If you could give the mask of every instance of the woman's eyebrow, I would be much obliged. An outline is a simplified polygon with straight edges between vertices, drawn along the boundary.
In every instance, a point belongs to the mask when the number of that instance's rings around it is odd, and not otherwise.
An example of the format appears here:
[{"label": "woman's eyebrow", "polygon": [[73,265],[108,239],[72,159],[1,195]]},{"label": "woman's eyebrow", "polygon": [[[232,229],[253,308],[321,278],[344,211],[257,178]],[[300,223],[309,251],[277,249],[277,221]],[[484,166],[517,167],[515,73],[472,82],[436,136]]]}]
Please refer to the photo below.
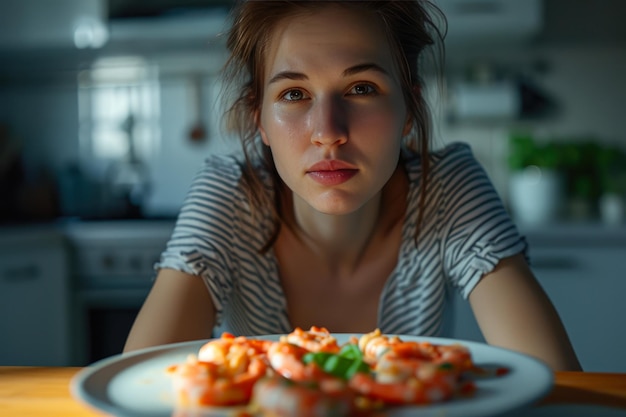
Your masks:
[{"label": "woman's eyebrow", "polygon": [[[350,67],[343,71],[342,76],[345,77],[351,76],[362,72],[371,71],[375,71],[387,76],[389,76],[389,72],[379,65],[374,63],[363,63]],[[281,71],[274,75],[267,83],[270,84],[283,80],[307,80],[308,76],[303,73],[292,71]]]},{"label": "woman's eyebrow", "polygon": [[389,76],[389,72],[379,65],[375,63],[365,63],[357,65],[344,70],[342,75],[345,77],[357,74],[362,72],[369,71],[374,71],[382,73],[384,75]]},{"label": "woman's eyebrow", "polygon": [[292,80],[307,80],[308,78],[305,74],[297,72],[289,71],[281,71],[273,76],[268,82],[268,85],[285,79]]}]

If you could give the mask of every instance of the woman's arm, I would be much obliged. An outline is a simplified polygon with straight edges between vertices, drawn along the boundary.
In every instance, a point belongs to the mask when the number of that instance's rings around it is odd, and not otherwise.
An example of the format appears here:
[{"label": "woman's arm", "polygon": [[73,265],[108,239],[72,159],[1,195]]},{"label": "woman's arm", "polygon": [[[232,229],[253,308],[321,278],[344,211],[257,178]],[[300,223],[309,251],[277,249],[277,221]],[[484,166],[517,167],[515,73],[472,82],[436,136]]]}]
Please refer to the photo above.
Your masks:
[{"label": "woman's arm", "polygon": [[486,340],[490,344],[522,352],[542,360],[555,370],[581,370],[578,360],[556,310],[536,279],[522,254],[502,260],[492,272],[483,277],[470,294],[469,300],[477,321]]},{"label": "woman's arm", "polygon": [[215,318],[214,305],[204,282],[200,277],[169,269],[161,269],[159,274],[134,323],[128,337],[124,348],[124,352],[157,345],[193,340],[206,339],[210,338]]}]

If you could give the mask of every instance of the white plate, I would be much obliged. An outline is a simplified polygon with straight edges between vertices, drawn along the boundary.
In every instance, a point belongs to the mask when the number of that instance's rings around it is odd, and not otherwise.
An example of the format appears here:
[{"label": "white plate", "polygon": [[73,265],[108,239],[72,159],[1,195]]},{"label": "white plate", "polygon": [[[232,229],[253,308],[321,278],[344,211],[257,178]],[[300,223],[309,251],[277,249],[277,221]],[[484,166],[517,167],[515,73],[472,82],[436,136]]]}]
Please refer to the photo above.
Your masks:
[{"label": "white plate", "polygon": [[[174,414],[173,399],[169,377],[166,372],[167,367],[183,362],[189,354],[196,353],[206,341],[194,341],[156,347],[103,359],[82,370],[73,378],[70,388],[73,396],[84,403],[106,413],[120,417],[158,417],[187,416],[183,413]],[[469,347],[476,365],[488,367],[501,366],[509,368],[510,372],[503,376],[476,380],[477,391],[471,398],[459,398],[443,403],[425,406],[411,406],[396,408],[386,413],[387,417],[411,416],[416,417],[440,416],[453,417],[485,417],[519,409],[531,405],[548,393],[553,385],[553,373],[545,364],[533,358],[511,351],[480,343],[453,339],[422,337],[400,336],[405,340],[422,340],[440,344],[461,343]],[[239,414],[231,408],[214,410],[210,415],[232,417]],[[334,334],[340,344],[346,342],[351,334]],[[257,336],[257,338],[276,340],[278,335]]]}]

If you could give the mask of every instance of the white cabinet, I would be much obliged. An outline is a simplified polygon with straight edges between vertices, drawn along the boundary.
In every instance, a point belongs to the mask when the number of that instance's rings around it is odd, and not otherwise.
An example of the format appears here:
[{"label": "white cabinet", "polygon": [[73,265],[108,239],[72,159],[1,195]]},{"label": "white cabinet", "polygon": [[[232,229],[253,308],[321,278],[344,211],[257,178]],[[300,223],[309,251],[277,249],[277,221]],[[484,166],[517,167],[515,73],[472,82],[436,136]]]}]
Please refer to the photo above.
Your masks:
[{"label": "white cabinet", "polygon": [[539,281],[551,299],[560,315],[584,370],[589,371],[616,372],[626,372],[626,324],[626,274],[624,266],[626,259],[626,242],[611,244],[582,244],[578,246],[547,247],[537,246],[533,253],[533,268]]},{"label": "white cabinet", "polygon": [[[531,266],[538,280],[557,309],[584,370],[603,372],[626,372],[626,305],[626,228],[611,230],[600,227],[570,227],[548,227],[542,231],[534,231],[527,234],[530,247]],[[452,337],[485,342],[467,302],[455,295],[454,304],[455,311]]]},{"label": "white cabinet", "polygon": [[68,325],[69,298],[68,293],[66,252],[61,234],[50,230],[0,230],[0,334],[2,338],[0,345],[0,365],[59,366],[68,365],[70,361]]},{"label": "white cabinet", "polygon": [[447,46],[457,47],[475,45],[510,44],[528,40],[540,32],[543,25],[543,0],[435,0],[434,2],[446,16],[448,27],[446,42]]}]

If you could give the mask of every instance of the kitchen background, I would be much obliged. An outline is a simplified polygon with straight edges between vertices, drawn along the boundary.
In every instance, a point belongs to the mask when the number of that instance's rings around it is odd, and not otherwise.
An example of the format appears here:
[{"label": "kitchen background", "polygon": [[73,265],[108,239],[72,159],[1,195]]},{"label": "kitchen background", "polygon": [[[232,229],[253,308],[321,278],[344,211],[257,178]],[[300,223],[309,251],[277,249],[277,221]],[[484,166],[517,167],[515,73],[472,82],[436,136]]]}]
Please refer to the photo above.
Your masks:
[{"label": "kitchen background", "polygon": [[[0,344],[0,364],[85,364],[117,352],[152,279],[152,266],[166,242],[191,179],[208,154],[236,150],[237,142],[221,133],[218,72],[225,58],[224,41],[219,35],[228,27],[228,0],[3,0],[0,4],[0,333],[9,337]],[[626,309],[619,297],[626,289],[623,259],[626,254],[625,200],[626,196],[626,140],[623,97],[626,92],[626,2],[618,0],[438,0],[449,21],[445,74],[439,81],[431,70],[427,72],[428,94],[436,122],[435,147],[456,141],[469,142],[531,244],[532,266],[560,312],[586,369],[626,371],[626,362],[614,362],[621,354],[596,355],[598,339],[619,353],[626,348],[626,336],[617,324]],[[467,306],[455,297],[451,298],[456,308],[451,336],[482,340]]]}]

